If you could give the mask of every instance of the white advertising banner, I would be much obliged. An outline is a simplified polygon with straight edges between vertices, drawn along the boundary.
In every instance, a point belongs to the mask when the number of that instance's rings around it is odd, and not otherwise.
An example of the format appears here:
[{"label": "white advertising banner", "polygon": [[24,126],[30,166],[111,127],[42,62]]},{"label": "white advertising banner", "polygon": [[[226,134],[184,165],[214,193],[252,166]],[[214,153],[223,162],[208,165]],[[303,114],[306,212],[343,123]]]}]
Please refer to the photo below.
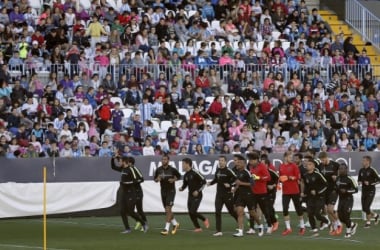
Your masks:
[{"label": "white advertising banner", "polygon": [[[119,186],[119,182],[79,182],[75,183],[47,183],[47,214],[56,214],[83,211],[110,207],[116,204],[117,192]],[[43,196],[43,187],[42,183],[30,183],[26,184],[20,183],[4,183],[0,185],[0,199],[2,204],[0,207],[0,218],[18,217],[25,216],[41,215],[43,210],[42,198]],[[147,212],[164,212],[160,196],[160,189],[159,184],[152,181],[147,181],[142,184],[144,195],[144,210]],[[214,205],[216,186],[206,187],[203,192],[203,199],[199,209],[202,212],[215,212]],[[187,212],[187,204],[188,190],[181,192],[177,191],[173,209],[176,212]],[[281,191],[278,191],[275,205],[276,211],[282,212],[282,206]],[[360,196],[361,192],[355,194],[354,210],[361,210]],[[380,209],[380,198],[375,199],[373,205],[374,209]],[[178,190],[183,181],[178,181],[176,186]],[[380,189],[378,186],[376,198],[380,195]],[[294,211],[292,203],[290,209]]]}]

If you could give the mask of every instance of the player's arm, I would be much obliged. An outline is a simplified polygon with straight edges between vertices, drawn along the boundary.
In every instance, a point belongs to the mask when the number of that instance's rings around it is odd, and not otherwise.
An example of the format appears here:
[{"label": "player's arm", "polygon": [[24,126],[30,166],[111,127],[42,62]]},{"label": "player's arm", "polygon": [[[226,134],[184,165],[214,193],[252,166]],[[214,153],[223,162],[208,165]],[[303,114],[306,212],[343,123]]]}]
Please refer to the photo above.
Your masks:
[{"label": "player's arm", "polygon": [[380,177],[376,170],[372,167],[370,168],[371,170],[371,176],[373,180],[371,181],[370,185],[374,185],[372,186],[379,184],[380,182]]},{"label": "player's arm", "polygon": [[360,169],[358,175],[358,183],[359,185],[363,185],[363,181],[364,181],[362,177],[362,171],[364,170]]},{"label": "player's arm", "polygon": [[267,168],[264,164],[261,164],[260,173],[260,180],[266,182],[267,182],[271,180],[271,177],[269,172]]},{"label": "player's arm", "polygon": [[316,192],[317,193],[320,195],[324,193],[327,189],[327,181],[321,173],[317,172],[315,172],[316,176],[318,176],[318,184],[316,186],[317,189]]},{"label": "player's arm", "polygon": [[188,182],[186,176],[188,173],[186,173],[184,177],[183,184],[182,185],[179,189],[179,191],[182,191],[186,189],[188,185]]},{"label": "player's arm", "polygon": [[228,181],[229,182],[225,183],[226,188],[227,187],[226,184],[232,187],[232,185],[233,187],[237,178],[236,173],[232,170],[228,168],[227,169]]},{"label": "player's arm", "polygon": [[300,171],[297,165],[293,164],[293,172],[291,176],[288,176],[289,180],[296,181],[298,181],[300,178]]},{"label": "player's arm", "polygon": [[160,173],[159,172],[160,168],[156,169],[156,170],[154,174],[154,181],[156,182],[160,182],[161,180]]},{"label": "player's arm", "polygon": [[217,177],[220,170],[218,169],[217,169],[214,175],[214,176],[213,180],[207,183],[207,186],[209,186],[213,185],[217,183]]},{"label": "player's arm", "polygon": [[111,160],[111,168],[116,171],[120,172],[122,171],[122,167],[121,166],[117,166],[115,163],[115,159],[120,159],[116,157],[112,157]]},{"label": "player's arm", "polygon": [[133,168],[136,174],[138,184],[139,183],[140,183],[144,182],[144,178],[141,172],[138,168],[134,166]]},{"label": "player's arm", "polygon": [[355,180],[350,176],[349,177],[350,183],[349,190],[348,188],[347,193],[353,194],[358,192],[358,186]]}]

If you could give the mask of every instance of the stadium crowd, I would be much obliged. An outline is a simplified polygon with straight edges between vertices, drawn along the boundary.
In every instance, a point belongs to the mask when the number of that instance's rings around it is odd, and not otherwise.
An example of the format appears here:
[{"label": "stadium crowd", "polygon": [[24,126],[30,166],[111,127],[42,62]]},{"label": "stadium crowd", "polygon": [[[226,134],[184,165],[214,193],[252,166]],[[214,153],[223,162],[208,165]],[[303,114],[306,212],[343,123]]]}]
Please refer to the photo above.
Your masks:
[{"label": "stadium crowd", "polygon": [[[309,10],[303,0],[279,0],[269,1],[184,0],[154,1],[124,0],[118,10],[103,1],[93,1],[89,10],[78,7],[75,1],[57,1],[44,7],[38,15],[26,0],[13,1],[3,0],[0,4],[0,36],[2,49],[0,53],[0,155],[7,158],[111,156],[115,154],[126,156],[136,155],[242,153],[256,149],[269,153],[304,152],[310,149],[327,152],[380,151],[379,86],[372,78],[371,62],[365,50],[360,51],[351,43],[353,39],[342,34],[333,34],[329,26],[318,13],[318,9]],[[48,80],[43,79],[43,72],[49,72]]]}]

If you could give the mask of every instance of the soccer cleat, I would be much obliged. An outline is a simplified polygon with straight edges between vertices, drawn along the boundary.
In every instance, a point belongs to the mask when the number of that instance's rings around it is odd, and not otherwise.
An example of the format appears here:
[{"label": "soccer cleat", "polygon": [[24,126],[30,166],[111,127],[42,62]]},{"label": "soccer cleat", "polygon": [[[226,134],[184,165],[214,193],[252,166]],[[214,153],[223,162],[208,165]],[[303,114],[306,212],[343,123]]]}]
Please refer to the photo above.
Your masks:
[{"label": "soccer cleat", "polygon": [[358,227],[358,224],[357,223],[353,223],[351,226],[351,235],[355,235],[357,227]]},{"label": "soccer cleat", "polygon": [[286,236],[292,233],[292,229],[288,228],[290,229],[286,229],[282,232],[282,236]]},{"label": "soccer cleat", "polygon": [[342,226],[340,225],[338,225],[335,231],[336,235],[341,235],[342,231]]},{"label": "soccer cleat", "polygon": [[345,238],[351,238],[352,234],[350,233],[346,233],[344,237]]},{"label": "soccer cleat", "polygon": [[213,236],[218,237],[223,236],[223,233],[221,232],[217,232],[213,234]]},{"label": "soccer cleat", "polygon": [[329,227],[329,225],[325,223],[322,223],[322,224],[319,230],[321,231]]},{"label": "soccer cleat", "polygon": [[252,228],[250,228],[247,232],[246,230],[246,234],[251,235],[255,234],[257,232]]},{"label": "soccer cleat", "polygon": [[272,226],[272,232],[274,232],[278,230],[279,223],[278,222],[274,222]]},{"label": "soccer cleat", "polygon": [[129,229],[127,229],[123,231],[122,230],[121,234],[127,234],[131,233],[131,230]]},{"label": "soccer cleat", "polygon": [[377,214],[374,218],[374,223],[376,226],[379,222],[379,214]]},{"label": "soccer cleat", "polygon": [[262,226],[258,228],[258,236],[261,237],[264,235],[264,230]]},{"label": "soccer cleat", "polygon": [[300,236],[304,235],[306,230],[304,229],[306,228],[300,228],[299,231],[299,235],[302,235]]},{"label": "soccer cleat", "polygon": [[140,230],[142,228],[142,224],[140,222],[136,222],[134,229],[135,230]]},{"label": "soccer cleat", "polygon": [[232,235],[235,237],[243,237],[243,233],[242,232],[238,232]]},{"label": "soccer cleat", "polygon": [[209,225],[209,221],[207,217],[203,222],[203,223],[205,227],[205,228],[209,228],[210,224]]},{"label": "soccer cleat", "polygon": [[364,226],[365,229],[369,229],[370,227],[370,223],[367,222]]},{"label": "soccer cleat", "polygon": [[316,228],[313,228],[315,229],[311,229],[310,231],[312,234],[311,238],[312,237],[320,236],[319,235],[318,231],[320,231]]},{"label": "soccer cleat", "polygon": [[149,228],[148,224],[146,224],[142,226],[144,234],[145,233],[147,233]]},{"label": "soccer cleat", "polygon": [[169,230],[164,229],[161,231],[161,235],[167,236],[169,234],[168,231]]},{"label": "soccer cleat", "polygon": [[196,228],[192,231],[195,233],[199,233],[203,231],[202,228]]},{"label": "soccer cleat", "polygon": [[175,226],[174,224],[171,232],[172,235],[175,235],[180,225],[178,222]]}]

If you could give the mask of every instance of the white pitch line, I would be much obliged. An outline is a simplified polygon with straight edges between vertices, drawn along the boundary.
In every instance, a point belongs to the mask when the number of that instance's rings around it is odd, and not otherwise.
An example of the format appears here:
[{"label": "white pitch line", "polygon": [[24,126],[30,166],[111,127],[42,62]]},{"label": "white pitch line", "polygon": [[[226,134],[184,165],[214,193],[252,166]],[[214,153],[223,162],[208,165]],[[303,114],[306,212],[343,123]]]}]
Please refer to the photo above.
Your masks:
[{"label": "white pitch line", "polygon": [[[18,248],[25,249],[43,249],[43,247],[33,246],[24,245],[8,244],[1,244],[0,242],[0,247]],[[49,250],[72,250],[70,249],[53,248],[52,248],[46,248]]]},{"label": "white pitch line", "polygon": [[344,239],[336,238],[322,237],[318,236],[314,237],[313,236],[309,236],[304,238],[313,239],[319,240],[317,239],[324,240],[340,241],[345,241],[345,242],[347,241],[357,243],[362,243],[362,241],[355,240],[351,239]]}]

